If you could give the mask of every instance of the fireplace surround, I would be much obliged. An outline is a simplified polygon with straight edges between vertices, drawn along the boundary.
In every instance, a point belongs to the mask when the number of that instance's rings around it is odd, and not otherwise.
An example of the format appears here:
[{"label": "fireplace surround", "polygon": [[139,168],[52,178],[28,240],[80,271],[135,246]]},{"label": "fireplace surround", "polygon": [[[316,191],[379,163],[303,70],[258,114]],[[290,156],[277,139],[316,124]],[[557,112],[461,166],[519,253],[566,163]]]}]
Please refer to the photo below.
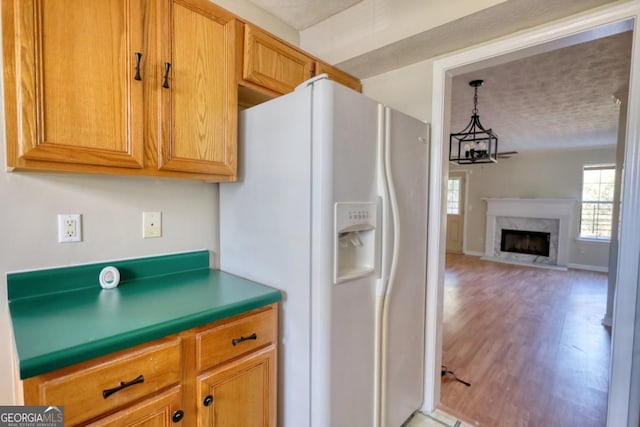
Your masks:
[{"label": "fireplace surround", "polygon": [[[485,198],[487,205],[487,215],[484,259],[530,265],[539,266],[566,268],[568,264],[570,233],[573,209],[576,201],[572,199],[538,199],[502,198]],[[513,230],[521,234],[529,235],[530,238],[538,233],[543,233],[548,243],[548,254],[546,249],[541,253],[521,253],[525,251],[502,250],[502,230]]]}]

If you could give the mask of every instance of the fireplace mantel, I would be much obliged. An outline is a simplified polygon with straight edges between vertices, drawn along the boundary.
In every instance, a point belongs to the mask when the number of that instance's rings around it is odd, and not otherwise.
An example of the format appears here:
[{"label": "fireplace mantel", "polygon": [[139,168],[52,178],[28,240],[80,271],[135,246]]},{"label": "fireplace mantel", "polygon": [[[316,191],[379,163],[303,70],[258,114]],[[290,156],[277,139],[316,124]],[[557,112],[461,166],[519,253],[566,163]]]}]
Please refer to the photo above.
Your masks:
[{"label": "fireplace mantel", "polygon": [[568,263],[569,255],[569,240],[573,209],[577,201],[573,199],[515,198],[483,198],[487,203],[487,215],[485,245],[485,258],[501,261],[508,261],[507,257],[500,256],[500,251],[496,249],[496,233],[500,233],[501,229],[496,224],[496,218],[502,217],[509,218],[520,218],[532,220],[550,219],[559,221],[557,236],[557,250],[555,259],[541,259],[537,257],[531,257],[530,264],[553,265],[566,268]]}]

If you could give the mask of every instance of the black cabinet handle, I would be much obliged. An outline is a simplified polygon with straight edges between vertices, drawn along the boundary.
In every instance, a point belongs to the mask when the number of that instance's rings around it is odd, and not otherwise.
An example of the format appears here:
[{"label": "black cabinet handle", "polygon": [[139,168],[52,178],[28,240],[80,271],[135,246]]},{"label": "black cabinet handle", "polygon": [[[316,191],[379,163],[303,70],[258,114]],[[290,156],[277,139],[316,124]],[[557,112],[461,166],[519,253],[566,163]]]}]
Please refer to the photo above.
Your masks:
[{"label": "black cabinet handle", "polygon": [[164,63],[165,69],[165,73],[164,75],[162,87],[165,88],[169,88],[169,72],[171,67],[171,63],[170,62],[166,62]]},{"label": "black cabinet handle", "polygon": [[172,420],[175,424],[176,423],[180,422],[184,417],[184,411],[180,410],[177,411],[173,413]]},{"label": "black cabinet handle", "polygon": [[204,398],[203,402],[204,406],[210,406],[212,404],[213,400],[213,396],[212,395],[208,395]]},{"label": "black cabinet handle", "polygon": [[127,383],[123,382],[120,383],[120,385],[114,388],[103,390],[103,398],[105,399],[109,397],[111,395],[117,392],[133,385],[143,383],[144,379],[143,375],[139,375],[138,377],[131,381]]},{"label": "black cabinet handle", "polygon": [[135,72],[136,70],[135,74],[134,79],[138,81],[140,81],[142,80],[140,72],[140,64],[142,56],[142,53],[138,52],[135,52],[136,63]]},{"label": "black cabinet handle", "polygon": [[240,343],[247,340],[256,340],[257,338],[256,332],[251,335],[246,337],[240,336],[242,337],[238,338],[232,339],[232,345],[235,346]]}]

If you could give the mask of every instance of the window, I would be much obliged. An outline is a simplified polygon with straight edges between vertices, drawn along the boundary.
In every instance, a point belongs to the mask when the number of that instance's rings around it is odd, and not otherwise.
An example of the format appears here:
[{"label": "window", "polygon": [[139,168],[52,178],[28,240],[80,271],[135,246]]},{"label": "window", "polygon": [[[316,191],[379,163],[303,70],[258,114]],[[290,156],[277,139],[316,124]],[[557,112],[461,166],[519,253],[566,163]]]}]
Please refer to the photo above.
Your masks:
[{"label": "window", "polygon": [[450,177],[448,180],[447,203],[447,214],[459,215],[461,213],[460,210],[461,205],[460,200],[460,194],[461,177]]},{"label": "window", "polygon": [[581,208],[580,238],[592,239],[609,240],[611,236],[613,202],[615,175],[615,167],[612,165],[598,165],[596,166],[585,166],[583,170],[583,186]]}]

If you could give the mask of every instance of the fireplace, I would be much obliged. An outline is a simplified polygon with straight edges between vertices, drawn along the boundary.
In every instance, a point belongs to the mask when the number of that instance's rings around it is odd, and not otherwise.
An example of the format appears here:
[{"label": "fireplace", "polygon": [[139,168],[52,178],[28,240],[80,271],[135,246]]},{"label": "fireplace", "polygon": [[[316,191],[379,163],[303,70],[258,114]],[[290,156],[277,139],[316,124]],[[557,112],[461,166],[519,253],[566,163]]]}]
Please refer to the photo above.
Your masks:
[{"label": "fireplace", "polygon": [[[533,265],[543,267],[564,269],[568,266],[569,254],[570,232],[573,212],[576,201],[571,199],[547,199],[487,198],[487,214],[484,259],[519,264]],[[515,232],[521,236],[513,236],[504,241],[503,230]],[[517,245],[511,240],[521,238],[524,232],[524,243]],[[543,233],[542,239],[537,233]]]},{"label": "fireplace", "polygon": [[501,229],[501,239],[500,250],[503,252],[508,252],[548,257],[550,253],[550,247],[551,233],[546,232],[542,232],[522,230]]}]

